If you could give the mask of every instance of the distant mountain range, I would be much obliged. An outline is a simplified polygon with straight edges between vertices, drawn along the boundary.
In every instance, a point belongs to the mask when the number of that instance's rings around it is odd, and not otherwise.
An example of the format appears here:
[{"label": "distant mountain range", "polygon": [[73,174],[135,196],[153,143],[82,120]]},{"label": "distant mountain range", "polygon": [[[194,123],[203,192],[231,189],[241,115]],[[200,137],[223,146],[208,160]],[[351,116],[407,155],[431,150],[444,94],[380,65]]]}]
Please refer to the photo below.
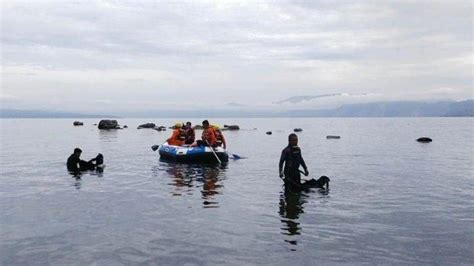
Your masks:
[{"label": "distant mountain range", "polygon": [[[172,118],[235,117],[340,117],[474,117],[474,100],[459,101],[461,102],[448,101],[436,102],[432,103],[409,101],[385,102],[377,102],[358,104],[346,104],[334,109],[311,109],[289,110],[266,109],[264,110],[247,106],[241,110],[154,110],[139,112],[120,113],[119,117],[139,117]],[[110,115],[88,114],[62,112],[22,110],[0,109],[0,118],[117,118],[118,116]]]},{"label": "distant mountain range", "polygon": [[337,93],[335,94],[331,94],[313,95],[295,96],[287,98],[283,100],[274,103],[278,104],[289,103],[293,104],[300,103],[305,101],[309,101],[314,99],[330,97],[339,96],[343,95],[341,93]]},{"label": "distant mountain range", "polygon": [[447,101],[431,103],[419,102],[409,102],[405,101],[393,102],[379,102],[359,104],[347,104],[335,109],[317,110],[295,110],[286,112],[289,116],[304,117],[474,117],[474,100],[465,100],[467,101],[455,102]]}]

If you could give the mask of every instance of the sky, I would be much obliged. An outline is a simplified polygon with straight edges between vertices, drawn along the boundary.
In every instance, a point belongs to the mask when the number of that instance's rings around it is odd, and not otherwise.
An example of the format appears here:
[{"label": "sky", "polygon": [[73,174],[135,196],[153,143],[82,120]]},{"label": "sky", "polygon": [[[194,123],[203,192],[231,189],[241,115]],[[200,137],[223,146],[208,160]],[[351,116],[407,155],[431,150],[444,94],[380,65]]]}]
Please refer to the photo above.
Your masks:
[{"label": "sky", "polygon": [[409,100],[460,100],[473,98],[473,7],[471,1],[210,1],[165,2],[145,1],[25,1],[2,0],[1,5],[1,79],[0,102],[4,108],[61,110],[66,111],[126,111],[170,109],[243,108],[278,106],[287,98],[298,96],[313,96],[306,106],[316,109],[344,103]]}]

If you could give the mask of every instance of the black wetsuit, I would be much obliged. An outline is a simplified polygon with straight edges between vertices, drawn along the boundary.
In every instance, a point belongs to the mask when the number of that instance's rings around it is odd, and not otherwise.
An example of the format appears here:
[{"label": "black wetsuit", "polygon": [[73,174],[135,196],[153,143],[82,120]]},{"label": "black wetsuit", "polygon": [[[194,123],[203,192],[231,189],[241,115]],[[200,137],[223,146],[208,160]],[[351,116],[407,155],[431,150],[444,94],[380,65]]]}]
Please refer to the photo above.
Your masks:
[{"label": "black wetsuit", "polygon": [[284,150],[283,148],[281,155],[279,163],[279,168],[280,174],[282,170],[284,164],[284,172],[285,178],[290,180],[290,182],[296,185],[300,185],[301,177],[299,170],[300,165],[303,166],[304,170],[307,171],[307,167],[303,158],[302,159],[301,150],[298,146],[293,147],[287,146]]},{"label": "black wetsuit", "polygon": [[89,161],[84,161],[80,159],[79,155],[73,154],[71,154],[68,159],[67,162],[67,167],[68,171],[75,172],[77,172],[89,170],[94,170],[96,165],[92,162],[96,160],[97,159],[93,159]]}]

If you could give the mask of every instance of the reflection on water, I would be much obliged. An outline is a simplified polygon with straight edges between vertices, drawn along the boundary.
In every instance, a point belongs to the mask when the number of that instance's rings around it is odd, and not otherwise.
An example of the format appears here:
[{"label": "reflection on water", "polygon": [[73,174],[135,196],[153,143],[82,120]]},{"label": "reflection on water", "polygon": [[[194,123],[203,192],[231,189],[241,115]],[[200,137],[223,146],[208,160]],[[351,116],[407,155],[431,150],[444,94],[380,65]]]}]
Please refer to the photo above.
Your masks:
[{"label": "reflection on water", "polygon": [[87,174],[87,175],[92,177],[97,176],[95,177],[101,178],[103,177],[104,169],[105,168],[98,168],[95,170],[79,172],[69,172],[70,176],[75,179],[74,180],[73,186],[78,190],[82,188],[82,177]]},{"label": "reflection on water", "polygon": [[223,187],[222,181],[225,180],[225,171],[227,167],[227,164],[219,165],[185,164],[162,161],[161,164],[171,180],[169,184],[175,188],[171,195],[176,196],[183,196],[183,194],[192,195],[195,190],[200,188],[201,197],[203,201],[203,208],[215,208],[219,207],[217,197],[220,194]]},{"label": "reflection on water", "polygon": [[98,130],[99,136],[100,141],[104,143],[111,142],[116,142],[118,137],[118,133],[119,129],[114,129],[110,130]]},{"label": "reflection on water", "polygon": [[[303,191],[292,189],[291,186],[284,186],[284,190],[280,193],[279,206],[279,214],[281,218],[282,227],[281,228],[281,233],[287,237],[283,240],[292,245],[297,245],[296,236],[300,235],[302,230],[301,222],[298,222],[300,214],[304,213],[304,205],[307,201],[306,199],[312,195],[306,193],[317,193],[325,198],[328,195],[329,191],[324,189],[313,190]],[[295,251],[295,249],[291,249],[289,250]]]},{"label": "reflection on water", "polygon": [[81,189],[82,185],[82,180],[81,178],[76,176],[75,179],[73,186],[77,189],[79,189],[77,190]]},{"label": "reflection on water", "polygon": [[[70,119],[2,119],[0,154],[0,265],[207,265],[240,265],[245,264],[272,265],[353,264],[474,265],[474,255],[472,251],[473,213],[473,119],[420,119],[416,118],[402,119],[243,119],[234,121],[244,128],[259,127],[257,131],[240,131],[224,133],[231,149],[249,159],[229,161],[228,167],[172,164],[158,161],[158,154],[149,148],[152,143],[162,143],[170,132],[132,130],[133,126],[148,122],[170,125],[171,120],[144,121],[144,119],[128,120],[129,130],[100,131],[89,125],[98,121],[90,120],[85,127],[73,127]],[[328,175],[332,179],[330,196],[319,192],[300,192],[285,191],[274,174],[281,146],[295,127],[304,127],[304,133],[298,134],[310,172]],[[68,175],[65,160],[73,148],[78,146],[85,150],[85,157],[104,154],[107,167],[102,178],[95,172],[84,172],[79,180]],[[426,135],[435,139],[431,144],[422,145],[416,142],[416,138]],[[338,141],[325,140],[329,134],[342,135]],[[450,187],[441,185],[448,176]],[[272,136],[265,135],[266,129],[274,132]]]},{"label": "reflection on water", "polygon": [[304,213],[304,209],[303,205],[306,201],[305,200],[306,195],[302,194],[304,192],[291,190],[288,186],[285,186],[283,191],[280,193],[279,208],[279,214],[281,218],[282,225],[281,229],[283,234],[290,237],[284,241],[293,245],[297,245],[297,241],[291,236],[300,235],[302,229],[298,220],[301,213]]}]

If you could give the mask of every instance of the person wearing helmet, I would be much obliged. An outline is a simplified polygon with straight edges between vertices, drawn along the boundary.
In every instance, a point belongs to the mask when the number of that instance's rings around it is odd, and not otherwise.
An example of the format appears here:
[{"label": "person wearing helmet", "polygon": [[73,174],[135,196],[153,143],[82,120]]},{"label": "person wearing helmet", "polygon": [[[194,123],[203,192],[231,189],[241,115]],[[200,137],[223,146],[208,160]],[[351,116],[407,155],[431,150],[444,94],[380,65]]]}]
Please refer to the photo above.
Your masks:
[{"label": "person wearing helmet", "polygon": [[225,150],[226,148],[226,142],[223,134],[218,125],[212,125],[212,127],[214,131],[216,138],[216,143],[218,146],[222,146]]},{"label": "person wearing helmet", "polygon": [[167,141],[169,145],[182,146],[186,137],[185,138],[185,133],[183,129],[182,128],[182,123],[179,123],[179,122],[175,124],[173,132],[171,137],[167,139]]}]

